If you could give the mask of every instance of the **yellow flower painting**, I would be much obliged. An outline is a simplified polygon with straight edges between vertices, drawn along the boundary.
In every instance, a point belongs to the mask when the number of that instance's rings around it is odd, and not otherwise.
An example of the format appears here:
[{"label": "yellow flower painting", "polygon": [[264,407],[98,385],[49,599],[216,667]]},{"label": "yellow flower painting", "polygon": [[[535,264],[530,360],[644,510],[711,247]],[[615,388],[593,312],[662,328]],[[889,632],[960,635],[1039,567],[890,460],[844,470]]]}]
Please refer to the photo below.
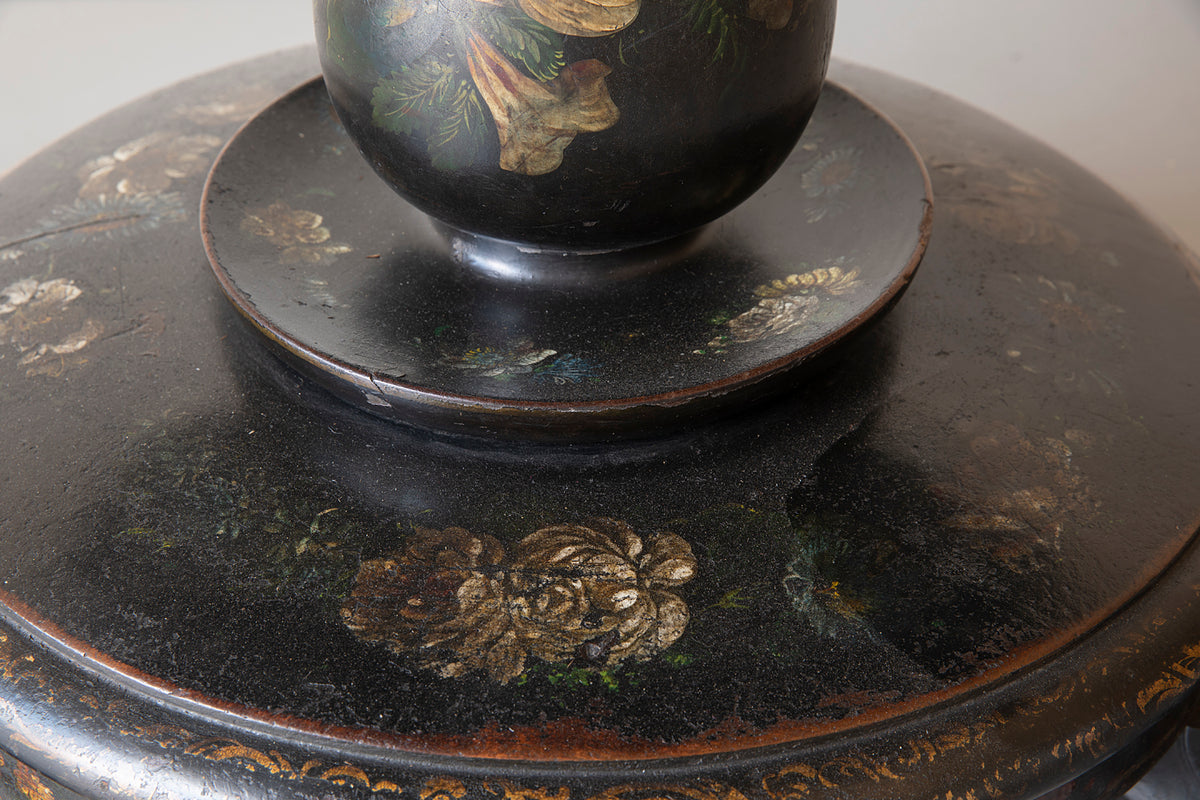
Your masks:
[{"label": "yellow flower painting", "polygon": [[268,206],[247,211],[241,226],[245,232],[265,239],[279,249],[281,263],[319,263],[352,250],[348,245],[329,242],[331,234],[321,215],[311,211],[293,208],[285,202],[279,201]]},{"label": "yellow flower painting", "polygon": [[581,61],[567,66],[552,81],[540,83],[525,76],[480,35],[472,33],[468,39],[470,73],[494,119],[501,145],[500,165],[502,169],[528,175],[539,175],[554,171],[561,163],[565,149],[580,132],[605,130],[617,121],[619,113],[609,96],[604,80],[611,70],[598,60]]},{"label": "yellow flower painting", "polygon": [[363,562],[341,612],[343,623],[365,641],[381,642],[398,653],[415,656],[423,666],[449,678],[481,670],[503,685],[523,674],[531,657],[550,663],[577,661],[599,668],[613,666],[627,659],[645,660],[668,648],[682,635],[689,619],[688,605],[672,590],[691,580],[698,566],[687,541],[676,535],[664,532],[646,541],[624,522],[599,518],[583,524],[562,524],[545,527],[519,541],[509,552],[496,538],[458,528],[418,529],[402,552]]},{"label": "yellow flower painting", "polygon": [[69,313],[75,300],[84,293],[72,280],[58,278],[42,281],[32,277],[14,282],[0,290],[0,343],[10,344],[19,354],[18,366],[25,367],[27,376],[60,377],[69,367],[83,365],[87,360],[81,352],[104,333],[104,326],[95,319]]},{"label": "yellow flower painting", "polygon": [[[488,116],[500,143],[499,168],[513,173],[534,176],[553,172],[562,162],[564,151],[579,134],[604,130],[616,124],[620,115],[604,81],[612,69],[596,58],[567,63],[564,56],[565,36],[598,37],[612,34],[629,26],[639,14],[639,0],[521,0],[515,4],[492,0],[470,0],[462,15],[454,14],[447,47],[431,47],[378,82],[372,98],[374,123],[381,128],[425,139],[435,167],[450,169],[472,162],[483,148]],[[399,35],[426,24],[439,9],[409,0],[393,0],[376,9],[375,20],[380,26]]]},{"label": "yellow flower painting", "polygon": [[808,324],[823,302],[849,295],[861,286],[857,268],[846,269],[838,263],[826,268],[820,268],[788,276],[757,287],[754,293],[759,299],[755,306],[725,322],[722,331],[708,343],[720,353],[727,345],[760,341],[798,329]]},{"label": "yellow flower painting", "polygon": [[[385,0],[365,11],[348,0],[326,0],[324,47],[328,60],[352,75],[378,74],[370,99],[373,125],[385,131],[406,135],[424,143],[433,167],[448,170],[481,165],[495,156],[494,143],[499,140],[498,168],[517,175],[538,176],[558,170],[577,136],[609,130],[622,116],[606,82],[617,63],[594,58],[569,59],[573,38],[592,40],[626,33],[617,50],[652,37],[655,22],[640,30],[641,0],[459,0],[447,5],[411,0]],[[737,37],[745,19],[777,31],[792,22],[795,0],[687,0],[678,7],[678,25],[712,48],[714,62],[740,53]],[[402,42],[395,51],[412,54],[399,62],[372,57],[380,35]]]}]

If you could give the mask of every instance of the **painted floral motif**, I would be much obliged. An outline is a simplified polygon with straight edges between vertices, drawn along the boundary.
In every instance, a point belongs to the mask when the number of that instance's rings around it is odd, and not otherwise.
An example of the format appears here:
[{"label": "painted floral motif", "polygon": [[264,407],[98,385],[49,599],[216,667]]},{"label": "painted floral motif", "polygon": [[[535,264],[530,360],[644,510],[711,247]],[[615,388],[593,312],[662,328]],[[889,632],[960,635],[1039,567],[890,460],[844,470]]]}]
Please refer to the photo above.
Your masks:
[{"label": "painted floral motif", "polygon": [[807,220],[811,223],[838,215],[849,207],[841,195],[857,183],[861,173],[861,151],[856,147],[846,146],[834,149],[823,155],[801,175],[801,185],[807,197],[820,203],[807,210]]},{"label": "painted floral motif", "polygon": [[[1064,565],[1058,539],[1100,522],[1088,479],[1074,459],[1092,444],[1089,434],[1074,430],[1057,437],[1038,436],[1005,423],[966,423],[939,447],[939,453],[957,454],[950,462],[933,466],[920,452],[928,438],[944,434],[946,421],[940,414],[928,426],[910,431],[912,447],[889,440],[884,451],[874,448],[871,422],[827,451],[800,482],[788,503],[793,535],[787,564],[779,574],[790,617],[816,635],[883,656],[896,668],[885,685],[860,683],[854,690],[888,691],[898,686],[901,673],[909,686],[903,693],[931,691],[979,672],[981,664],[1003,657],[1050,630],[1047,621],[1062,613],[1062,598],[1055,593]],[[903,613],[915,602],[925,603],[919,622]]]},{"label": "painted floral motif", "polygon": [[160,194],[141,194],[131,195],[117,194],[77,199],[74,203],[56,207],[30,231],[13,240],[0,243],[0,253],[19,251],[21,247],[43,249],[53,244],[76,244],[98,236],[109,240],[131,236],[154,229],[163,223],[180,222],[187,218],[180,195],[174,191]]},{"label": "painted floral motif", "polygon": [[538,349],[527,341],[506,350],[499,350],[488,347],[471,349],[460,355],[444,356],[441,362],[458,370],[472,372],[484,377],[505,380],[518,376],[529,376],[540,381],[548,381],[559,385],[576,384],[595,379],[599,366],[592,361],[569,353],[560,355],[554,349]]},{"label": "painted floral motif", "polygon": [[848,625],[860,625],[866,612],[871,608],[870,601],[860,590],[848,583],[829,576],[838,572],[832,566],[849,546],[845,541],[818,539],[808,544],[789,565],[781,583],[794,608],[811,623],[818,634],[832,635]]},{"label": "painted floral motif", "polygon": [[[810,294],[764,297],[755,307],[733,319],[728,324],[727,340],[736,343],[742,343],[761,340],[769,337],[786,333],[807,323],[819,304],[818,298]],[[711,347],[725,343],[726,337],[722,337],[709,343]]]},{"label": "painted floral motif", "polygon": [[[640,0],[476,0],[461,4],[464,13],[451,15],[451,29],[438,45],[423,48],[413,60],[379,80],[372,95],[373,121],[381,129],[413,136],[425,143],[433,166],[450,170],[478,162],[488,142],[488,117],[500,143],[499,168],[522,175],[544,175],[560,167],[566,150],[579,135],[610,129],[621,117],[605,83],[612,66],[594,58],[567,63],[568,37],[604,37],[626,30],[640,14]],[[695,35],[713,42],[713,61],[738,57],[738,30],[742,17],[761,22],[769,29],[782,29],[792,20],[794,0],[698,0],[687,4],[684,16]],[[438,28],[439,6],[411,0],[387,0],[374,9],[373,22],[384,30],[421,37]],[[368,63],[333,0],[328,8],[325,45],[333,62],[342,64],[349,73],[361,73]]]},{"label": "painted floral motif", "polygon": [[1038,282],[1050,290],[1050,295],[1039,298],[1039,305],[1046,317],[1054,327],[1065,326],[1090,335],[1099,332],[1101,322],[1081,301],[1081,296],[1074,284],[1068,281],[1053,281],[1043,277]]},{"label": "painted floral motif", "polygon": [[[1037,169],[1022,170],[999,167],[987,167],[984,176],[974,177],[965,184],[971,187],[970,196],[960,196],[950,192],[939,195],[939,208],[944,208],[969,226],[999,240],[1020,244],[1055,246],[1068,253],[1078,250],[1080,238],[1060,222],[1061,205],[1059,187],[1054,178]],[[973,165],[941,164],[932,167],[943,174],[960,175]]]},{"label": "painted floral motif", "polygon": [[1099,393],[1107,397],[1119,396],[1123,391],[1115,378],[1105,373],[1099,365],[1081,361],[1079,354],[1100,347],[1109,352],[1118,352],[1129,348],[1123,310],[1071,282],[1038,276],[1032,280],[1012,276],[1018,287],[1029,300],[1026,305],[1028,319],[1025,324],[1015,325],[1005,344],[1004,355],[1028,374],[1047,376],[1060,390]]},{"label": "painted floral motif", "polygon": [[846,270],[840,263],[829,267],[791,275],[756,288],[754,293],[761,298],[754,307],[724,323],[725,331],[709,341],[709,347],[721,349],[730,344],[756,342],[791,331],[806,325],[825,299],[843,296],[852,292],[860,286],[857,269]]},{"label": "painted floral motif", "polygon": [[528,343],[523,343],[513,348],[501,351],[488,347],[471,349],[459,356],[446,356],[443,361],[456,369],[475,372],[485,377],[502,379],[517,375],[533,374],[536,365],[557,354],[554,349],[539,349]]},{"label": "painted floral motif", "polygon": [[530,657],[553,663],[573,661],[596,667],[613,666],[627,659],[646,660],[672,645],[688,625],[688,605],[671,590],[691,580],[697,565],[687,541],[665,532],[645,543],[626,523],[608,519],[546,527],[520,540],[509,554],[494,537],[472,534],[462,528],[418,529],[402,553],[362,562],[353,589],[342,608],[342,621],[362,639],[382,642],[398,653],[415,655],[425,667],[452,678],[483,669],[494,680],[505,684],[522,674]]},{"label": "painted floral motif", "polygon": [[761,23],[769,30],[781,30],[787,27],[795,15],[795,10],[798,6],[802,15],[811,0],[689,0],[685,5],[683,17],[698,40],[697,46],[710,47],[712,52],[711,61],[715,63],[724,61],[731,62],[740,70],[744,67],[746,54],[741,45],[745,18]]},{"label": "painted floral motif", "polygon": [[278,201],[267,207],[248,210],[241,226],[243,231],[264,238],[279,249],[281,263],[288,264],[301,262],[312,263],[324,263],[336,256],[350,252],[352,248],[346,244],[328,243],[331,236],[329,228],[323,225],[323,217],[315,212],[294,208],[282,201]]},{"label": "painted floral motif", "polygon": [[552,80],[541,82],[528,78],[480,35],[472,33],[468,40],[470,73],[494,120],[501,146],[500,167],[505,170],[527,175],[541,175],[555,170],[562,162],[564,150],[579,133],[602,131],[616,123],[620,114],[609,96],[604,78],[612,71],[600,61],[591,59],[566,65]]},{"label": "painted floral motif", "polygon": [[592,361],[569,354],[565,354],[548,363],[542,364],[534,368],[534,375],[537,379],[551,381],[558,385],[577,384],[594,379],[598,367]]},{"label": "painted floral motif", "polygon": [[5,299],[0,305],[0,316],[12,313],[21,307],[34,303],[30,309],[42,306],[65,305],[80,296],[82,292],[73,282],[62,279],[57,279],[39,283],[36,278],[28,278],[13,283],[1,290],[0,295]]},{"label": "painted floral motif", "polygon": [[254,86],[238,91],[230,92],[215,100],[205,103],[177,106],[172,113],[196,124],[210,127],[221,126],[247,119],[275,98],[275,94],[260,86]]},{"label": "painted floral motif", "polygon": [[858,288],[860,284],[857,268],[847,271],[843,269],[843,259],[838,259],[833,266],[826,269],[818,269],[804,273],[790,275],[783,279],[778,279],[755,288],[755,294],[763,298],[779,297],[817,289],[821,289],[834,296],[844,295]]},{"label": "painted floral motif", "polygon": [[77,196],[84,199],[92,199],[115,194],[124,195],[157,194],[167,191],[174,181],[200,175],[209,167],[213,153],[223,143],[220,138],[209,134],[177,135],[159,131],[127,143],[110,154],[94,159],[83,166],[78,172],[82,185]]},{"label": "painted floral motif", "polygon": [[81,185],[74,203],[55,207],[30,230],[14,239],[0,242],[0,260],[17,260],[28,250],[45,249],[53,245],[74,244],[100,237],[111,240],[135,235],[155,229],[164,223],[181,222],[187,218],[180,193],[169,191],[174,181],[197,176],[207,168],[212,154],[221,143],[219,138],[205,134],[180,136],[158,131],[128,143],[111,153],[86,162],[77,172]]},{"label": "painted floral motif", "polygon": [[621,30],[633,22],[640,10],[640,0],[519,0],[518,4],[527,15],[561,34],[588,37],[607,35]]},{"label": "painted floral motif", "polygon": [[[1012,425],[995,425],[970,440],[972,458],[960,466],[954,483],[937,486],[940,495],[957,499],[969,510],[946,519],[946,525],[994,533],[994,555],[1009,562],[1027,556],[1028,547],[1016,544],[1027,539],[1056,550],[1061,536],[1070,527],[1077,527],[1094,518],[1100,507],[1088,482],[1074,462],[1074,455],[1091,445],[1091,436],[1084,431],[1069,430],[1060,438],[1049,437],[1030,439]],[[975,487],[989,487],[985,493]]]},{"label": "painted floral motif", "polygon": [[20,354],[19,365],[26,367],[27,376],[44,375],[57,378],[70,366],[85,363],[79,352],[104,333],[103,324],[89,317],[76,325],[63,326],[60,319],[67,307],[83,293],[72,281],[61,278],[40,282],[34,277],[12,283],[0,291],[0,339],[9,342]]},{"label": "painted floral motif", "polygon": [[[513,6],[481,0],[468,5],[468,13],[455,19],[456,34],[451,47],[431,48],[378,82],[372,97],[374,123],[387,130],[416,136],[426,142],[434,167],[450,169],[474,162],[486,142],[486,115],[490,116],[500,144],[500,168],[520,174],[540,176],[560,166],[564,151],[580,133],[600,131],[613,126],[620,115],[604,82],[611,68],[594,58],[566,64],[563,36],[604,36],[625,28],[639,13],[639,0],[522,0]],[[418,28],[439,9],[408,0],[390,0],[375,11],[385,28]],[[336,49],[340,34],[332,13],[329,40]]]}]

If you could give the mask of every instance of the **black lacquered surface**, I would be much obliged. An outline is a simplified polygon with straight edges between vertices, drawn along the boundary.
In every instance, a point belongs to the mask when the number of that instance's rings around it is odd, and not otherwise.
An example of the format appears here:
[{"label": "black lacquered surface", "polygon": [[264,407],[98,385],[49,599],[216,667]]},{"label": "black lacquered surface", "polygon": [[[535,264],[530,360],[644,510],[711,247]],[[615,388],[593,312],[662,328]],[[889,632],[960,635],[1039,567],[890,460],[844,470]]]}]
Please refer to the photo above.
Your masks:
[{"label": "black lacquered surface", "polygon": [[842,341],[883,312],[909,283],[926,244],[931,219],[927,175],[903,134],[861,100],[831,84],[792,159],[757,196],[699,234],[652,247],[584,256],[529,251],[440,229],[373,176],[337,122],[320,80],[276,102],[235,137],[214,170],[203,207],[202,226],[216,273],[234,304],[307,374],[370,412],[393,419],[426,421],[442,429],[514,429],[521,438],[602,437],[611,432],[646,438],[663,425],[729,411],[781,387],[780,378]]},{"label": "black lacquered surface", "polygon": [[[214,284],[190,209],[199,204],[203,163],[246,116],[313,72],[309,60],[283,58],[192,83],[101,121],[8,177],[0,188],[3,348],[0,395],[7,440],[1,554],[5,579],[4,746],[74,791],[150,796],[157,786],[188,794],[206,785],[320,794],[365,791],[486,797],[524,789],[562,796],[786,797],[986,795],[1036,797],[1136,742],[1154,724],[1177,725],[1196,671],[1198,570],[1189,546],[1199,514],[1200,435],[1194,424],[1200,296],[1189,261],[1110,191],[1057,155],[952,102],[867,72],[840,75],[895,117],[921,150],[932,173],[940,216],[919,276],[901,303],[819,378],[768,406],[677,434],[625,445],[515,445],[429,434],[364,415],[298,376],[264,350]],[[141,160],[106,160],[150,129],[170,133]],[[99,786],[118,764],[128,781]],[[571,603],[538,603],[561,588]]]},{"label": "black lacquered surface", "polygon": [[787,157],[816,104],[829,60],[836,3],[831,0],[761,0],[734,8],[715,3],[608,1],[603,3],[526,0],[505,5],[461,0],[428,5],[322,0],[314,3],[318,48],[335,105],[374,170],[422,210],[464,231],[552,249],[597,250],[654,242],[689,231],[732,209],[760,187]]}]

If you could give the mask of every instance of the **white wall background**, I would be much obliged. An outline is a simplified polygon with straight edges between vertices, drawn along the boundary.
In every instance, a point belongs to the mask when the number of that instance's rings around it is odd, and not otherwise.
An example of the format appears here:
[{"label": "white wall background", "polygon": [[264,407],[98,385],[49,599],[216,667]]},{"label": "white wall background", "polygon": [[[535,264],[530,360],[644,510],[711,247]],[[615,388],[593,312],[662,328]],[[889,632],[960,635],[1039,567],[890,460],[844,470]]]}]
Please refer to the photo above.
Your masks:
[{"label": "white wall background", "polygon": [[[1101,175],[1200,251],[1200,0],[849,0],[841,0],[835,54],[940,88],[988,110],[1047,141]],[[115,106],[161,86],[232,61],[311,40],[310,0],[0,0],[0,173],[68,131]]]}]

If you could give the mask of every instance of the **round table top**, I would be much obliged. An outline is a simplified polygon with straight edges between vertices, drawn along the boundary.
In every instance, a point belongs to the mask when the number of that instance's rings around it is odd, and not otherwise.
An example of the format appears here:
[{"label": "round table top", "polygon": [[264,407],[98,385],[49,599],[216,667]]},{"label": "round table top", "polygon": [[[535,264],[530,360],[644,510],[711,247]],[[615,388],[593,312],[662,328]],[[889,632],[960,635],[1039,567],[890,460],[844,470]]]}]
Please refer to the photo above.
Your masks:
[{"label": "round table top", "polygon": [[[192,80],[113,113],[44,152],[0,182],[0,406],[8,434],[3,497],[0,745],[71,792],[146,796],[230,789],[339,795],[364,789],[422,797],[821,797],[1034,796],[1091,768],[1179,710],[1200,664],[1200,562],[1191,543],[1200,517],[1200,426],[1195,425],[1200,369],[1200,278],[1185,254],[1104,185],[1048,149],[958,102],[870,71],[839,65],[832,76],[889,114],[913,141],[934,181],[934,231],[916,281],[893,310],[821,372],[770,404],[670,434],[617,444],[526,443],[447,435],[378,419],[343,404],[278,361],[226,302],[210,272],[195,218],[207,169],[220,147],[252,113],[316,73],[308,51],[271,57]],[[272,243],[305,259],[343,240],[314,207],[330,199],[317,184],[281,199],[293,212]]]}]

